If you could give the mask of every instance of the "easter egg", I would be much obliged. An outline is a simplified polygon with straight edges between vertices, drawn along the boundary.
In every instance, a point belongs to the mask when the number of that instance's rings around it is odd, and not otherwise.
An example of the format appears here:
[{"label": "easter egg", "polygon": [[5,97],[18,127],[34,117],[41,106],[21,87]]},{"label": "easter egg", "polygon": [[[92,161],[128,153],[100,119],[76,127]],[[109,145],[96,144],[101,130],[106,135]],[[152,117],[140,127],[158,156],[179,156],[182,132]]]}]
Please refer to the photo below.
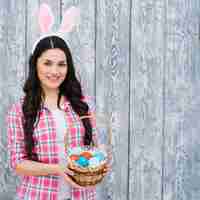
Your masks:
[{"label": "easter egg", "polygon": [[80,154],[80,155],[86,158],[86,159],[90,159],[92,156],[92,155],[89,151],[85,151]]},{"label": "easter egg", "polygon": [[92,157],[89,161],[89,166],[92,167],[96,167],[100,164],[99,160],[95,157]]},{"label": "easter egg", "polygon": [[89,165],[89,161],[85,158],[86,157],[80,156],[78,160],[76,160],[76,162],[79,166],[83,167],[87,167]]},{"label": "easter egg", "polygon": [[72,154],[71,156],[70,154],[70,159],[73,161],[75,161],[79,159],[79,156],[77,155]]},{"label": "easter egg", "polygon": [[101,161],[105,160],[105,156],[102,152],[98,152],[94,154],[94,157],[100,161]]}]

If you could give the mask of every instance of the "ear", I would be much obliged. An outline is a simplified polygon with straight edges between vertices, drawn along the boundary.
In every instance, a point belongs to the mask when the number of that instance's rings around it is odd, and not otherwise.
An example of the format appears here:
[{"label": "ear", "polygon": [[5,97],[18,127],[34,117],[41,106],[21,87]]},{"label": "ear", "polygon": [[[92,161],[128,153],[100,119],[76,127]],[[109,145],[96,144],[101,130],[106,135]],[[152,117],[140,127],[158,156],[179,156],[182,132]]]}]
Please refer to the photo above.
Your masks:
[{"label": "ear", "polygon": [[59,32],[71,32],[73,30],[74,26],[79,24],[80,18],[80,9],[75,7],[72,7],[65,11],[65,12],[63,16],[63,18],[60,28]]},{"label": "ear", "polygon": [[40,30],[42,33],[46,33],[49,32],[54,22],[54,17],[52,13],[51,9],[47,4],[43,3],[40,7],[39,10],[38,21],[40,29]]}]

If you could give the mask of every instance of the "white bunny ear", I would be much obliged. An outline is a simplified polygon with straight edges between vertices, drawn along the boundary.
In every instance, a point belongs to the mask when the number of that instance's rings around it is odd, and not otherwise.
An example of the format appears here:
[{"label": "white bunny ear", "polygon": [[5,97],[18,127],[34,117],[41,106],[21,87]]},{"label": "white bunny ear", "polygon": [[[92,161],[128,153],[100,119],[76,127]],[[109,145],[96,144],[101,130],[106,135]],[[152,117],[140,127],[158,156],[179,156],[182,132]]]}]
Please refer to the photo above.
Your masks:
[{"label": "white bunny ear", "polygon": [[40,29],[42,33],[46,33],[49,32],[54,22],[54,17],[52,13],[51,9],[47,4],[43,3],[40,7],[39,12],[38,21]]},{"label": "white bunny ear", "polygon": [[71,32],[73,30],[74,26],[79,24],[80,18],[80,9],[72,6],[72,7],[65,11],[64,15],[63,16],[62,24],[61,24],[59,32]]}]

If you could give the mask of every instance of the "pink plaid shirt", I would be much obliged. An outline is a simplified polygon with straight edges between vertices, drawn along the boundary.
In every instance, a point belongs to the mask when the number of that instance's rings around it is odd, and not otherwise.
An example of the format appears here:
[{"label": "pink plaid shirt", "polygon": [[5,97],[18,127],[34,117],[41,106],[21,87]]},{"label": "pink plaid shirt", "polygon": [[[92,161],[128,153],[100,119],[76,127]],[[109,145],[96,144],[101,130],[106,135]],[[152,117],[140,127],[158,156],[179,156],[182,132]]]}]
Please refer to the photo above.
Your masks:
[{"label": "pink plaid shirt", "polygon": [[[33,136],[35,143],[35,147],[33,151],[37,153],[39,161],[43,163],[49,163],[54,164],[59,162],[59,158],[58,145],[56,141],[56,129],[55,122],[52,115],[51,111],[47,108],[43,106],[40,111],[40,119],[38,123],[37,127],[35,127]],[[27,159],[25,150],[24,137],[24,133],[22,125],[22,119],[23,115],[22,110],[22,105],[23,99],[21,101],[13,105],[9,111],[7,117],[7,122],[8,144],[10,166],[15,169],[17,164]],[[17,189],[17,195],[19,199],[30,200],[57,200],[58,190],[58,183],[59,177],[55,175],[51,175],[47,176],[21,176],[21,183]],[[83,146],[84,128],[80,120],[78,115],[75,113],[67,100],[66,99],[63,105],[63,109],[66,113],[66,124],[74,124],[70,128],[68,139],[68,143],[69,147],[79,146]],[[79,189],[71,188],[71,196],[72,200],[96,200],[96,192],[95,188],[89,189]],[[84,97],[84,101],[87,102],[90,108],[90,112],[94,112],[94,107],[92,103],[92,97]],[[96,127],[94,121],[92,123],[93,128],[93,132],[96,133]]]}]

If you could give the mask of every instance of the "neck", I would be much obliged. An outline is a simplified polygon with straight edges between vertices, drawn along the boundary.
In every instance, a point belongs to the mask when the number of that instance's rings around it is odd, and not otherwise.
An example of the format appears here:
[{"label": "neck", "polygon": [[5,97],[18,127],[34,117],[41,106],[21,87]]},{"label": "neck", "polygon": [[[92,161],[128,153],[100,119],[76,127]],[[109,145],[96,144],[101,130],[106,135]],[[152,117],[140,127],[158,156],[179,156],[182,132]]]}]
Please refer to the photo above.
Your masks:
[{"label": "neck", "polygon": [[50,91],[45,91],[45,98],[55,99],[56,98],[57,99],[59,92],[58,90],[48,90]]},{"label": "neck", "polygon": [[47,107],[52,108],[57,108],[57,104],[58,96],[59,91],[57,90],[47,90],[49,91],[45,91],[45,96],[44,103],[45,103]]}]

